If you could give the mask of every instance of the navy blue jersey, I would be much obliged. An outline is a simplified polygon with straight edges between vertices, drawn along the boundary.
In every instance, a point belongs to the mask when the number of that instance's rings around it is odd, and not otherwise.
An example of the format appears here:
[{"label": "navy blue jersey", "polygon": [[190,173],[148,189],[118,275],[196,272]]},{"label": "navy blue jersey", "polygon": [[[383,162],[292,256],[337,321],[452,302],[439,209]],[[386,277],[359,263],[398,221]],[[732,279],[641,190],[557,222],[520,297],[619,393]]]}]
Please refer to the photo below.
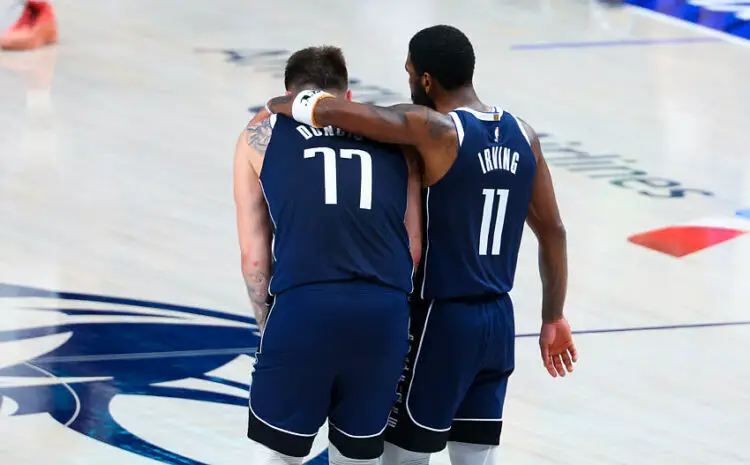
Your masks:
[{"label": "navy blue jersey", "polygon": [[270,292],[276,294],[297,286],[314,283],[355,280],[370,281],[411,293],[413,268],[405,222],[407,200],[408,168],[401,150],[396,146],[379,143],[330,127],[319,129],[302,124],[282,115],[276,115],[260,178],[274,227],[273,257],[274,261]]},{"label": "navy blue jersey", "polygon": [[484,113],[469,109],[460,108],[450,114],[456,126],[459,142],[458,157],[445,176],[425,191],[425,245],[422,266],[417,282],[422,287],[421,295],[424,300],[488,297],[509,292],[513,284],[520,244],[532,191],[536,170],[536,161],[526,134],[514,116],[497,108],[495,113]]}]

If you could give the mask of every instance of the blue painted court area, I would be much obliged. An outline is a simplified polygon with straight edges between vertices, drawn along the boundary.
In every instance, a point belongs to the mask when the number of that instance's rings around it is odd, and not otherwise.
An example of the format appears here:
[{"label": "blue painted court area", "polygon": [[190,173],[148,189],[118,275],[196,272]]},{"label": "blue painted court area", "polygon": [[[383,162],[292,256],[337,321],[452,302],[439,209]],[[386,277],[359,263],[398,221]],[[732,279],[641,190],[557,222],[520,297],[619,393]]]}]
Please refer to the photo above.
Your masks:
[{"label": "blue painted court area", "polygon": [[746,208],[748,209],[738,210],[736,213],[737,216],[750,220],[750,208]]},{"label": "blue painted court area", "polygon": [[683,37],[681,38],[645,39],[628,39],[601,41],[561,42],[514,44],[510,46],[510,50],[521,51],[547,50],[554,49],[564,49],[585,48],[608,47],[647,46],[667,45],[676,44],[692,44],[718,41],[721,39],[710,37]]},{"label": "blue painted court area", "polygon": [[661,13],[685,21],[723,32],[746,39],[750,39],[750,2],[738,0],[715,1],[711,2],[694,0],[627,0],[627,3]]}]

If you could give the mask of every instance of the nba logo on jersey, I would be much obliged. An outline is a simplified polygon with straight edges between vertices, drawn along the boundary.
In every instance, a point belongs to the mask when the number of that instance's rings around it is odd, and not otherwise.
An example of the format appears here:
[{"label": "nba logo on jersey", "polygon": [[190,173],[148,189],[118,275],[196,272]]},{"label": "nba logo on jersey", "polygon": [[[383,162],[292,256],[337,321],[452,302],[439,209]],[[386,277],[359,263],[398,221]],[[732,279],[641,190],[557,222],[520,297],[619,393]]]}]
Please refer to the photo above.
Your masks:
[{"label": "nba logo on jersey", "polygon": [[499,126],[495,128],[494,134],[494,138],[496,143],[499,142],[500,136],[500,128]]}]

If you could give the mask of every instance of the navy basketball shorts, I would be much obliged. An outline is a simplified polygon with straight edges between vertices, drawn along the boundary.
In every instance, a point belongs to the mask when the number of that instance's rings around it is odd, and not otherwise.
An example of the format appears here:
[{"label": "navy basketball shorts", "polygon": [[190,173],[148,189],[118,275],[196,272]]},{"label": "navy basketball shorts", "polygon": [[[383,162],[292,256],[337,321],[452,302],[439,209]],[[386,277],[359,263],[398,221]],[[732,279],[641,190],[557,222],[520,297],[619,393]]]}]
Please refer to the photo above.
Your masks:
[{"label": "navy basketball shorts", "polygon": [[289,290],[276,296],[256,357],[250,388],[248,437],[282,454],[299,457],[305,456],[310,452],[314,438],[325,421],[329,420],[329,439],[346,458],[370,459],[379,457],[383,451],[384,433],[408,350],[409,308],[406,293],[367,283],[348,282],[309,285]]},{"label": "navy basketball shorts", "polygon": [[514,368],[514,353],[515,331],[512,302],[507,294],[495,300],[477,301],[472,302],[444,301],[423,302],[418,300],[413,302],[410,332],[411,345],[404,375],[400,383],[397,402],[394,406],[386,433],[386,441],[402,448],[416,452],[433,453],[444,449],[448,441],[487,445],[499,445],[507,383]]}]

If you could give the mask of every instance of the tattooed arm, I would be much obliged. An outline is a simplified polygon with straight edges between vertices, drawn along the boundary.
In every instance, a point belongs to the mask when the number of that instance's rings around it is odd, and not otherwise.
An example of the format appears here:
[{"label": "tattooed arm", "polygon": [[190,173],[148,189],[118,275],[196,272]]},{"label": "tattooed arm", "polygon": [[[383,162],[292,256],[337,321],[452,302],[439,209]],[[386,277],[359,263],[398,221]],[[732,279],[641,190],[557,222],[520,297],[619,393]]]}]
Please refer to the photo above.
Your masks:
[{"label": "tattooed arm", "polygon": [[267,205],[259,181],[260,170],[271,135],[271,125],[269,119],[251,123],[240,136],[236,144],[234,162],[234,196],[236,208],[238,236],[241,253],[241,268],[255,318],[262,333],[269,310],[267,303],[271,264],[271,224]]},{"label": "tattooed arm", "polygon": [[[387,107],[352,102],[342,98],[326,98],[318,101],[314,108],[314,120],[321,126],[332,126],[382,142],[414,146],[420,153],[428,170],[435,164],[441,164],[441,159],[448,158],[451,164],[456,156],[458,148],[457,132],[451,118],[421,105],[403,104]],[[269,110],[292,117],[291,107],[296,94],[271,99],[268,103]]]}]

